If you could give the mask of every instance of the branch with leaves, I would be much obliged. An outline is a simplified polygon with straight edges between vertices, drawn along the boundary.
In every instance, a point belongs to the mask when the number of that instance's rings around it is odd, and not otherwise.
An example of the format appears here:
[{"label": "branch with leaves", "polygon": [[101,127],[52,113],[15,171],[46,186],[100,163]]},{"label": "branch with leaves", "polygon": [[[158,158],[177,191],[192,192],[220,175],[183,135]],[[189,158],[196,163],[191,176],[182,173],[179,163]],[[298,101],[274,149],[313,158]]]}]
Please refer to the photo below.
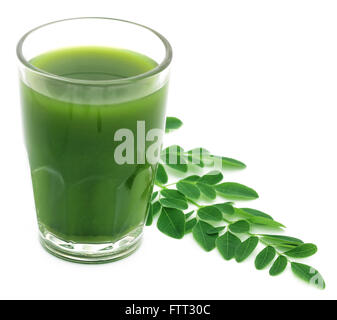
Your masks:
[{"label": "branch with leaves", "polygon": [[[258,271],[269,267],[269,275],[274,276],[280,275],[290,264],[291,269],[295,275],[321,289],[325,289],[325,283],[320,273],[315,269],[307,265],[295,261],[298,259],[310,257],[317,252],[317,246],[311,243],[305,243],[299,239],[275,233],[281,231],[285,226],[264,212],[250,208],[238,208],[233,201],[240,200],[253,200],[259,197],[258,193],[250,187],[234,182],[223,182],[222,170],[228,169],[243,169],[247,166],[240,161],[230,158],[213,155],[205,149],[201,148],[186,151],[179,146],[172,146],[163,150],[161,154],[161,162],[158,166],[155,183],[157,187],[152,196],[146,225],[151,225],[158,215],[157,226],[162,233],[176,239],[181,239],[187,234],[192,232],[194,240],[207,252],[211,251],[216,248],[225,260],[235,259],[239,264],[253,254],[259,243],[265,247],[258,253],[255,259],[255,266]],[[178,129],[182,124],[181,120],[173,117],[168,117],[166,123],[166,133]],[[171,169],[185,176],[174,183],[168,184],[168,173]],[[273,233],[259,233],[253,230],[264,228],[272,229]],[[215,163],[221,166],[220,170],[212,170],[205,173],[207,167],[214,167]],[[214,203],[218,197],[226,198],[227,202]],[[197,166],[202,174],[190,174]],[[173,164],[171,159],[177,159]]]}]

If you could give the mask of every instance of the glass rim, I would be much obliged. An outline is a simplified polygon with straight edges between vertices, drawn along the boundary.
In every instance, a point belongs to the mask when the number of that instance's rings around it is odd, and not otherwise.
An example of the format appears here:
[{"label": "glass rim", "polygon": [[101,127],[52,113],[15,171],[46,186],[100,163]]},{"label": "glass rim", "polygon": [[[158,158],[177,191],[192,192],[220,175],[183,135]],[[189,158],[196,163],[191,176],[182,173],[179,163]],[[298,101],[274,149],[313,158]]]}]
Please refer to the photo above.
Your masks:
[{"label": "glass rim", "polygon": [[[70,83],[74,84],[103,85],[108,85],[123,84],[130,83],[135,81],[144,79],[152,76],[158,74],[164,70],[170,65],[172,58],[172,48],[170,44],[166,38],[161,34],[153,29],[144,25],[134,22],[122,19],[111,18],[107,17],[76,17],[74,18],[70,18],[58,20],[43,24],[36,27],[32,29],[23,35],[20,39],[16,47],[16,53],[19,60],[22,64],[33,72],[52,79]],[[163,60],[154,68],[144,73],[129,77],[119,79],[103,80],[94,80],[74,79],[61,76],[48,72],[42,69],[36,67],[29,62],[24,56],[22,50],[23,45],[28,36],[38,30],[50,25],[67,21],[82,20],[86,19],[107,20],[122,22],[131,24],[146,29],[151,32],[160,39],[163,44],[165,48],[165,56]]]}]

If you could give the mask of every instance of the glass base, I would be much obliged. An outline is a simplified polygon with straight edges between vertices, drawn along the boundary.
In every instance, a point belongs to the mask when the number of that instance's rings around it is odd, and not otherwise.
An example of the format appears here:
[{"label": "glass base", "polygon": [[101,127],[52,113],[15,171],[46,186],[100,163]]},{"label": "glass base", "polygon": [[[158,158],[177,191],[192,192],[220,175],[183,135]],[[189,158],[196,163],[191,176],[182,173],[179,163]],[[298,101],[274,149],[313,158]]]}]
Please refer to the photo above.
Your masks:
[{"label": "glass base", "polygon": [[40,243],[48,252],[57,257],[69,261],[79,263],[92,264],[107,263],[122,259],[128,256],[138,249],[141,243],[143,227],[138,227],[119,240],[115,242],[98,244],[78,243],[63,240],[59,238],[40,226]]}]

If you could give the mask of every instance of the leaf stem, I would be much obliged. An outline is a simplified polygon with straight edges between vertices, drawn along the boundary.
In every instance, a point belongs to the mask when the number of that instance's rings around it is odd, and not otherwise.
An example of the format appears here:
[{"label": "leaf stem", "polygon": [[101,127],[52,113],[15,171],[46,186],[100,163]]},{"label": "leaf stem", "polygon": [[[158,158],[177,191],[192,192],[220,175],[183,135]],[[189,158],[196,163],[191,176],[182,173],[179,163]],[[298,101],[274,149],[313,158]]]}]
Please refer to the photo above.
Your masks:
[{"label": "leaf stem", "polygon": [[[198,204],[198,203],[191,199],[186,197],[186,200],[192,204],[199,208],[200,208],[204,207]],[[167,187],[173,185],[177,183],[178,182],[170,184],[165,185],[161,185],[157,183],[156,182],[156,186],[157,186],[162,189],[167,189]]]},{"label": "leaf stem", "polygon": [[260,235],[258,234],[253,234],[249,232],[246,233],[251,236],[255,236],[258,237],[260,242],[266,246],[270,246],[274,248],[276,252],[279,256],[284,256],[287,260],[287,261],[291,263],[292,261],[286,256],[275,248],[276,247],[268,243],[261,239]]},{"label": "leaf stem", "polygon": [[166,187],[165,186],[158,183],[155,183],[156,186],[162,189],[166,189]]},{"label": "leaf stem", "polygon": [[166,187],[164,188],[174,185],[175,185],[179,182],[175,182],[173,183],[167,184],[164,186],[162,187]]},{"label": "leaf stem", "polygon": [[189,202],[199,208],[200,208],[204,207],[198,204],[198,203],[193,200],[189,199],[191,198],[186,198],[188,202]]}]

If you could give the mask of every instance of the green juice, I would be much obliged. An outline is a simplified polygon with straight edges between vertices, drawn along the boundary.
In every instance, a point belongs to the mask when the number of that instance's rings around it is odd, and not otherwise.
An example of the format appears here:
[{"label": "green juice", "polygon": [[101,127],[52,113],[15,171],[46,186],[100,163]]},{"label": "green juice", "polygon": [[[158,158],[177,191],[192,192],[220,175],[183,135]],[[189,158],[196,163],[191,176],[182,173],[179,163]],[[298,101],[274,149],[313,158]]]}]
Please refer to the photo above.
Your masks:
[{"label": "green juice", "polygon": [[[112,242],[120,239],[131,231],[142,227],[146,218],[150,196],[153,188],[156,165],[150,162],[117,164],[114,155],[115,148],[122,142],[114,141],[114,134],[118,129],[128,128],[137,140],[137,121],[145,121],[147,131],[154,128],[163,129],[165,117],[166,84],[139,97],[139,93],[143,88],[128,89],[130,97],[127,101],[118,101],[118,91],[114,92],[117,102],[111,102],[111,94],[107,94],[105,90],[89,90],[84,83],[71,90],[66,83],[58,86],[46,82],[29,79],[43,89],[44,95],[21,81],[21,89],[24,129],[31,171],[37,216],[41,232],[47,231],[64,241],[94,244]],[[150,71],[157,66],[156,62],[145,56],[128,50],[100,47],[75,47],[49,52],[36,57],[30,61],[32,65],[46,72],[71,79],[90,80],[108,80],[128,78]],[[137,154],[136,145],[133,151]],[[150,81],[146,86],[152,86]],[[146,148],[150,142],[145,142]]]}]

